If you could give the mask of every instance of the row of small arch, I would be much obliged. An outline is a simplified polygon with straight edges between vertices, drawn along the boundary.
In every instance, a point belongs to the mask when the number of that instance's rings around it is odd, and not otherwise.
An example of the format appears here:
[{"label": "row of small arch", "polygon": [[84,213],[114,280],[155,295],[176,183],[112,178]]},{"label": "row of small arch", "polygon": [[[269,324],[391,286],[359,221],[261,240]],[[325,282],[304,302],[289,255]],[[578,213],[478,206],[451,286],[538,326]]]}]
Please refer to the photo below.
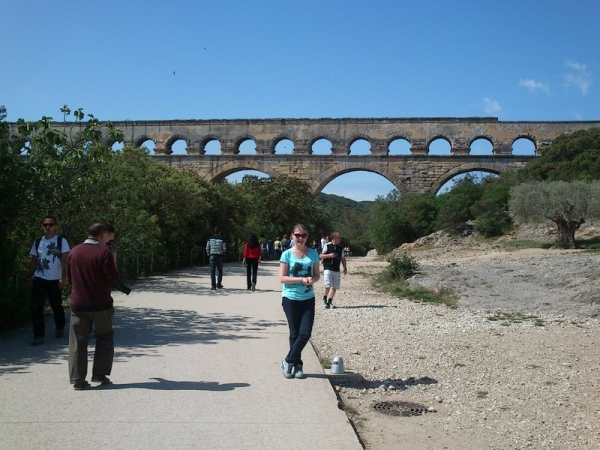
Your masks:
[{"label": "row of small arch", "polygon": [[[521,137],[514,140],[511,145],[511,154],[518,155],[536,155],[536,143],[531,137]],[[469,146],[469,155],[494,155],[494,146],[489,139],[481,137],[473,140]],[[449,155],[453,152],[449,139],[443,137],[439,137],[429,142],[427,146],[429,155]],[[399,138],[391,141],[387,148],[387,155],[411,155],[411,144],[407,139]],[[188,142],[182,138],[174,138],[166,142],[165,153],[170,154],[188,154]],[[353,141],[349,148],[349,155],[371,155],[371,145],[368,140],[360,138]],[[315,141],[310,148],[310,153],[317,155],[331,155],[332,142],[327,139],[323,138]],[[278,141],[274,148],[274,154],[294,154],[294,142],[285,138]],[[256,154],[256,142],[249,138],[239,142],[236,146],[237,154]],[[211,155],[221,155],[221,142],[217,139],[210,139],[204,143],[204,154]],[[150,138],[146,136],[136,140],[135,147],[145,147],[152,154],[155,149],[155,142]],[[123,147],[123,143],[116,142],[111,146],[115,151]]]}]

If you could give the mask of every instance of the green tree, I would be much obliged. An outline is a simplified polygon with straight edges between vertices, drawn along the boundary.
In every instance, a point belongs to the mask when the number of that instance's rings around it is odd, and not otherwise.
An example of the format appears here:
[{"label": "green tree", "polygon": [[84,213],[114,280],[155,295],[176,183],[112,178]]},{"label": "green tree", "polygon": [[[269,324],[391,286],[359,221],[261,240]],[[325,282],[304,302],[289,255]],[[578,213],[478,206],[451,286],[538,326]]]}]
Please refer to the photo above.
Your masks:
[{"label": "green tree", "polygon": [[[2,287],[7,285],[6,280],[10,279],[24,261],[23,250],[22,246],[27,236],[28,224],[25,220],[24,214],[27,210],[32,199],[33,173],[30,166],[24,164],[24,158],[20,156],[21,149],[24,143],[21,139],[9,136],[9,128],[6,122],[6,110],[5,106],[0,106],[0,240],[2,244],[2,258],[0,258],[0,278]],[[0,302],[6,294],[6,290],[0,287]]]},{"label": "green tree", "polygon": [[402,213],[410,229],[410,234],[406,235],[407,239],[414,240],[427,235],[435,231],[435,227],[438,213],[436,198],[433,193],[404,193],[401,198],[401,207]]},{"label": "green tree", "polygon": [[442,194],[437,197],[438,211],[438,228],[454,232],[458,232],[464,223],[475,218],[471,208],[482,198],[482,188],[474,176],[468,174],[455,182],[451,190],[447,193]]},{"label": "green tree", "polygon": [[553,182],[544,182],[524,183],[510,189],[510,211],[517,221],[523,223],[540,223],[549,220],[555,223],[557,227],[557,238],[553,247],[563,249],[576,248],[574,236],[575,232],[587,219],[600,217],[600,182],[596,181],[590,182],[576,181],[570,182],[557,181]]},{"label": "green tree", "polygon": [[551,145],[540,151],[540,156],[528,164],[522,171],[522,175],[525,180],[536,181],[546,180],[551,181],[557,181],[592,180],[600,178],[600,128],[592,128],[561,135],[552,141]]},{"label": "green tree", "polygon": [[508,204],[510,196],[510,188],[518,183],[514,172],[509,172],[496,177],[489,176],[483,179],[481,185],[482,190],[480,199],[475,203],[471,209],[473,217],[475,218],[477,231],[487,237],[499,236],[509,230],[512,224],[512,220],[508,212]]},{"label": "green tree", "polygon": [[330,233],[331,225],[322,209],[317,206],[315,198],[310,192],[308,183],[293,177],[283,175],[271,178],[246,177],[237,185],[241,191],[245,209],[248,213],[245,227],[245,231],[251,231],[264,238],[273,238],[282,234],[289,234],[294,224],[301,222],[309,228],[311,236],[315,237],[321,232]]},{"label": "green tree", "polygon": [[369,223],[370,237],[371,242],[379,254],[385,254],[402,244],[409,241],[412,231],[404,214],[401,202],[401,195],[399,190],[392,190],[385,198],[381,197],[377,198],[371,212],[371,219]]}]

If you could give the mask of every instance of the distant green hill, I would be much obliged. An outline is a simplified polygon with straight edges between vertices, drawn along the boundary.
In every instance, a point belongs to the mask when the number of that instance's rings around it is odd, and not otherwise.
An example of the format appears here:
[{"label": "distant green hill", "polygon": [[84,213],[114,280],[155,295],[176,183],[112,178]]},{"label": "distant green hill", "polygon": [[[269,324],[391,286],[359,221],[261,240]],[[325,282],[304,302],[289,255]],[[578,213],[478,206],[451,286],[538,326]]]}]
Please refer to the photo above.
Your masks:
[{"label": "distant green hill", "polygon": [[373,201],[357,201],[331,194],[320,193],[316,202],[324,208],[334,226],[335,230],[331,231],[338,231],[342,233],[343,239],[351,244],[360,238],[364,239],[367,229],[370,211],[375,202]]}]

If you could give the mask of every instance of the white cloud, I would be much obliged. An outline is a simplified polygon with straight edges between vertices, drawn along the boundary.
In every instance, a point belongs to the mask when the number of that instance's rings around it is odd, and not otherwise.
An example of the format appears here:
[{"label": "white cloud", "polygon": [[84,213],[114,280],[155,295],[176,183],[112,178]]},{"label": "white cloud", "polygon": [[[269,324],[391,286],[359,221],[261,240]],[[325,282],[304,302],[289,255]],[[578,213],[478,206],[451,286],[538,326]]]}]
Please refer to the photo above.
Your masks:
[{"label": "white cloud", "polygon": [[499,115],[502,111],[502,108],[498,102],[489,98],[485,97],[486,98],[483,98],[484,107],[484,111],[489,114]]},{"label": "white cloud", "polygon": [[587,69],[587,65],[582,63],[578,63],[571,60],[567,60],[566,63],[567,67],[579,71],[583,71],[584,73]]},{"label": "white cloud", "polygon": [[581,90],[582,95],[586,95],[592,82],[592,74],[587,69],[587,65],[585,64],[576,62],[571,60],[567,60],[566,65],[569,69],[573,69],[569,72],[565,73],[564,78],[566,86],[573,86],[580,90]]},{"label": "white cloud", "polygon": [[538,90],[548,93],[550,92],[549,85],[532,79],[522,79],[520,80],[519,81],[519,86],[526,88],[532,92],[534,92]]}]

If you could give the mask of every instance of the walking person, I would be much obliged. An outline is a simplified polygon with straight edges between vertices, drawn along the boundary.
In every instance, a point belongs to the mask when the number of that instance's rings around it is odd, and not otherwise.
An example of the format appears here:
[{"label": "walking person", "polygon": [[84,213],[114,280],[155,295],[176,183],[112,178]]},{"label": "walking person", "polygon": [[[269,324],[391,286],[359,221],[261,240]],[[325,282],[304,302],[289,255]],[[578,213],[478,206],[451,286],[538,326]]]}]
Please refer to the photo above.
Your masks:
[{"label": "walking person", "polygon": [[248,237],[246,243],[244,244],[243,257],[243,264],[246,265],[247,271],[247,289],[250,290],[255,291],[257,280],[257,272],[259,263],[261,262],[262,252],[257,236],[251,233]]},{"label": "walking person", "polygon": [[222,283],[223,275],[223,262],[226,251],[226,244],[221,235],[219,228],[214,228],[213,233],[215,234],[208,240],[207,244],[206,251],[209,256],[211,280],[211,290],[222,289],[223,287]]},{"label": "walking person", "polygon": [[333,301],[336,292],[340,287],[341,283],[340,262],[343,267],[343,274],[347,275],[347,265],[344,250],[341,244],[342,235],[338,232],[333,232],[331,242],[327,243],[322,250],[320,257],[322,261],[324,270],[323,276],[325,289],[322,302],[326,309],[335,308]]},{"label": "walking person", "polygon": [[62,338],[64,334],[64,329],[66,322],[64,308],[62,304],[62,290],[64,289],[66,280],[65,267],[70,248],[66,238],[56,235],[57,220],[51,216],[45,216],[42,222],[44,236],[34,241],[29,251],[30,259],[27,280],[31,282],[31,297],[33,336],[30,346],[37,346],[44,343],[45,335],[44,305],[47,296],[53,313],[56,329],[55,338]]},{"label": "walking person", "polygon": [[289,328],[289,345],[290,349],[287,355],[281,362],[281,367],[285,378],[305,378],[301,356],[302,351],[309,341],[314,323],[315,311],[315,295],[313,286],[319,279],[319,255],[315,250],[307,246],[308,232],[306,227],[301,224],[294,225],[292,237],[296,243],[293,247],[283,252],[280,260],[279,279],[282,284],[282,306],[286,316]]},{"label": "walking person", "polygon": [[[282,253],[290,247],[290,240],[289,240],[287,235],[285,233],[281,241],[281,247]],[[280,256],[282,255],[279,255],[278,259],[280,259]]]},{"label": "walking person", "polygon": [[282,252],[282,246],[281,241],[279,237],[278,236],[274,242],[275,254],[276,259],[279,260],[281,256]]},{"label": "walking person", "polygon": [[94,326],[95,346],[91,381],[104,385],[112,383],[108,377],[111,373],[114,357],[113,300],[111,294],[111,288],[119,283],[119,275],[116,268],[113,256],[107,246],[109,235],[107,226],[102,223],[95,223],[89,229],[87,238],[82,244],[76,245],[68,255],[66,269],[67,278],[72,287],[70,303],[71,309],[68,364],[70,381],[76,391],[90,386],[87,381],[88,349],[90,330]]}]

